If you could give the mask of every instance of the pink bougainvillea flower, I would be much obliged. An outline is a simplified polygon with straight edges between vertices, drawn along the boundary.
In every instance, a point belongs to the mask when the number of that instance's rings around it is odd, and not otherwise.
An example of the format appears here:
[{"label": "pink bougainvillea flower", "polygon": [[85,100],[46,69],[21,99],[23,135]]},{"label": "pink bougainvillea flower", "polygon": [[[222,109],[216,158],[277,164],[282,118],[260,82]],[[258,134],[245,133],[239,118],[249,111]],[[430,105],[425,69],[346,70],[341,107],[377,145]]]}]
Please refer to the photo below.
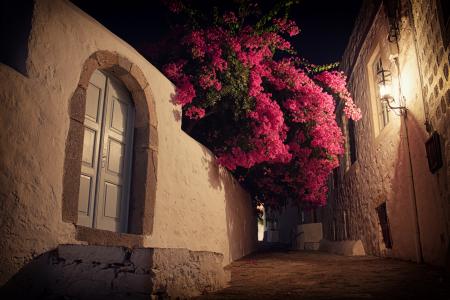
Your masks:
[{"label": "pink bougainvillea flower", "polygon": [[197,106],[192,106],[186,110],[185,115],[191,119],[200,119],[204,117],[205,115],[205,111],[203,108],[195,107]]},{"label": "pink bougainvillea flower", "polygon": [[[187,31],[181,41],[182,60],[171,61],[163,67],[163,72],[176,86],[175,102],[183,106],[183,114],[189,122],[205,122],[214,118],[214,111],[227,111],[232,117],[225,119],[236,123],[224,124],[233,128],[232,135],[225,129],[206,134],[212,140],[209,146],[217,156],[218,163],[236,174],[241,182],[251,181],[251,185],[257,187],[258,199],[268,205],[277,206],[277,199],[291,198],[309,206],[326,204],[327,181],[331,171],[339,165],[338,156],[344,152],[344,138],[336,120],[336,101],[342,101],[344,114],[357,122],[361,117],[361,110],[355,105],[347,88],[346,77],[342,72],[327,70],[317,74],[311,71],[315,66],[302,64],[302,59],[292,54],[289,38],[301,32],[294,21],[284,18],[274,19],[268,30],[260,30],[248,25],[241,27],[234,24],[246,24],[239,19],[241,15],[233,12],[226,12],[217,23]],[[173,11],[182,11],[183,5],[170,6]],[[252,175],[243,176],[242,168]],[[283,56],[275,55],[282,50]]]}]

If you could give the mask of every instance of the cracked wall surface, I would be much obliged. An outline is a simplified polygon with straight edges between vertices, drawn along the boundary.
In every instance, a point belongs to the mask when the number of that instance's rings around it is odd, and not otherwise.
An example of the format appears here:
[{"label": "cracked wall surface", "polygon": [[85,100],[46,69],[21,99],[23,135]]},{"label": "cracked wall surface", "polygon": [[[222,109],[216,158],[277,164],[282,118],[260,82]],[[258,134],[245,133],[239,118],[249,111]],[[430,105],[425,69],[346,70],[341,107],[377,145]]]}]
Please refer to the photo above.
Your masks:
[{"label": "cracked wall surface", "polygon": [[61,245],[56,250],[46,253],[35,259],[9,281],[0,294],[9,299],[55,299],[59,298],[70,299],[148,299],[152,296],[159,299],[170,298],[174,299],[178,298],[184,299],[196,296],[206,292],[211,292],[224,287],[229,279],[229,274],[224,271],[222,267],[223,255],[211,252],[191,251],[184,249],[135,248],[74,245]]}]

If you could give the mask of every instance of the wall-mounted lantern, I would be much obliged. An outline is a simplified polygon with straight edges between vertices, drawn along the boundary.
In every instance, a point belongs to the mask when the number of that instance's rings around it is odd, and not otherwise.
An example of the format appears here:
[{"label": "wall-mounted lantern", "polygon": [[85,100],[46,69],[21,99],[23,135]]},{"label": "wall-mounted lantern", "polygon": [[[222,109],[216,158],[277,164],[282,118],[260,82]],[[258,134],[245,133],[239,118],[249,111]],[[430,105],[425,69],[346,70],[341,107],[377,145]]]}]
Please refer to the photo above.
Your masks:
[{"label": "wall-mounted lantern", "polygon": [[392,78],[391,73],[389,70],[382,68],[377,73],[379,92],[379,96],[380,94],[381,99],[388,99],[393,97],[391,95],[392,91]]},{"label": "wall-mounted lantern", "polygon": [[381,101],[387,105],[389,109],[393,110],[395,109],[399,109],[402,114],[406,113],[406,107],[404,106],[393,106],[390,104],[396,101],[392,95],[392,76],[390,70],[382,68],[377,72],[377,77],[379,90],[380,100]]}]

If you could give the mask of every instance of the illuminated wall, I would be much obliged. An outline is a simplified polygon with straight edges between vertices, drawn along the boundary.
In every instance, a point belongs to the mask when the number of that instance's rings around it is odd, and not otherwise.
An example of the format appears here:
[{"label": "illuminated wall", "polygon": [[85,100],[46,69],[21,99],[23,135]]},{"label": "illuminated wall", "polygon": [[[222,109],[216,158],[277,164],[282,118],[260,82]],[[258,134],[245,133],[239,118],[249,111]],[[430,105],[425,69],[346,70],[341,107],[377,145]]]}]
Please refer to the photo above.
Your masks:
[{"label": "illuminated wall", "polygon": [[[0,112],[0,220],[0,285],[39,255],[55,249],[61,244],[79,244],[152,248],[183,248],[199,251],[208,251],[222,254],[225,265],[255,250],[257,234],[255,214],[249,195],[229,173],[217,164],[212,153],[181,130],[181,107],[173,104],[171,98],[175,92],[175,86],[134,49],[68,1],[40,0],[35,2],[30,36],[28,40],[28,52],[25,75],[4,64],[0,64],[0,101],[2,105]],[[97,68],[109,72],[125,83],[139,111],[136,115],[134,132],[137,151],[133,154],[137,161],[133,183],[145,185],[148,192],[138,199],[143,206],[129,209],[138,213],[129,216],[142,226],[137,232],[120,233],[82,226],[77,221],[78,190],[80,179],[81,158],[66,150],[83,147],[83,133],[69,140],[72,127],[82,128],[83,122],[73,111],[79,111],[84,119],[85,100],[73,101],[86,96],[85,86],[90,75]],[[151,124],[140,131],[145,120],[137,116],[150,114]],[[75,194],[75,202],[65,202],[68,194]],[[71,163],[78,164],[78,174],[68,167]],[[140,143],[142,135],[151,140],[150,144]],[[131,81],[142,87],[134,90]],[[145,107],[137,103],[149,103]],[[152,200],[147,194],[155,195]]]},{"label": "illuminated wall", "polygon": [[[329,204],[325,211],[324,226],[325,238],[332,240],[362,240],[367,253],[382,256],[389,256],[441,265],[448,262],[450,203],[449,183],[450,179],[450,107],[449,50],[441,31],[443,22],[439,21],[442,16],[439,3],[434,1],[403,1],[365,1],[362,8],[342,61],[342,69],[348,74],[350,89],[355,100],[362,110],[363,118],[352,127],[344,118],[337,118],[347,138],[346,154],[341,157],[341,165],[330,180]],[[407,109],[406,119],[398,110],[390,110],[380,104],[377,82],[377,69],[381,67],[392,72],[392,106],[406,105]],[[429,171],[425,143],[433,131],[437,131],[441,138],[443,165],[434,174]],[[432,125],[427,128],[424,124],[426,120]],[[353,142],[354,150],[349,146]]]}]

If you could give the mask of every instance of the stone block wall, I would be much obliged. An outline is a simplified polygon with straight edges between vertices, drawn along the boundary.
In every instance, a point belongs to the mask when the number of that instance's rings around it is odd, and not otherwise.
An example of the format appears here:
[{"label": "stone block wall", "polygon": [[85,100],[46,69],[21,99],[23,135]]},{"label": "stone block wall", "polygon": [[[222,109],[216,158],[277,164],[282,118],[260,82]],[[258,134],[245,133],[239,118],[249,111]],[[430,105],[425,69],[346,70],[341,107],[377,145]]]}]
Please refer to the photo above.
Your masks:
[{"label": "stone block wall", "polygon": [[137,299],[167,299],[187,299],[207,292],[211,292],[224,287],[230,279],[229,274],[224,271],[222,265],[223,255],[217,253],[190,251],[186,249],[130,248],[118,247],[71,245],[61,245],[56,250],[45,253],[28,265],[11,279],[0,291],[4,299]]},{"label": "stone block wall", "polygon": [[[448,49],[444,49],[439,27],[435,1],[398,1],[397,19],[393,21],[398,25],[397,41],[389,42],[388,36],[392,29],[393,19],[389,8],[394,1],[365,1],[342,61],[342,69],[347,73],[353,98],[362,111],[363,117],[355,126],[357,160],[352,165],[348,151],[341,159],[341,166],[330,180],[329,204],[324,210],[324,235],[327,240],[361,240],[367,253],[382,256],[389,256],[441,265],[448,261],[449,233],[449,179],[450,171],[449,132],[450,124],[446,97],[450,84],[445,70],[448,66]],[[396,111],[390,111],[390,122],[380,131],[377,121],[376,92],[377,86],[371,72],[373,61],[379,55],[383,60],[383,65],[391,70],[394,105],[407,105],[406,119]],[[435,175],[429,172],[424,142],[430,137],[424,122],[428,119],[441,136],[444,165]],[[377,209],[385,201],[393,248],[388,248],[384,240]],[[347,136],[347,121],[339,116],[338,120]],[[418,22],[422,27],[415,31]]]},{"label": "stone block wall", "polygon": [[414,0],[412,3],[412,12],[413,16],[415,37],[417,41],[418,49],[418,58],[422,81],[421,80],[424,108],[424,112],[427,116],[431,126],[431,130],[437,131],[441,137],[441,148],[443,155],[444,165],[434,176],[438,183],[434,192],[442,201],[439,205],[446,216],[447,222],[447,244],[450,230],[450,117],[450,77],[449,73],[450,63],[450,44],[445,45],[441,12],[439,8],[439,0],[425,1],[420,1]]}]

